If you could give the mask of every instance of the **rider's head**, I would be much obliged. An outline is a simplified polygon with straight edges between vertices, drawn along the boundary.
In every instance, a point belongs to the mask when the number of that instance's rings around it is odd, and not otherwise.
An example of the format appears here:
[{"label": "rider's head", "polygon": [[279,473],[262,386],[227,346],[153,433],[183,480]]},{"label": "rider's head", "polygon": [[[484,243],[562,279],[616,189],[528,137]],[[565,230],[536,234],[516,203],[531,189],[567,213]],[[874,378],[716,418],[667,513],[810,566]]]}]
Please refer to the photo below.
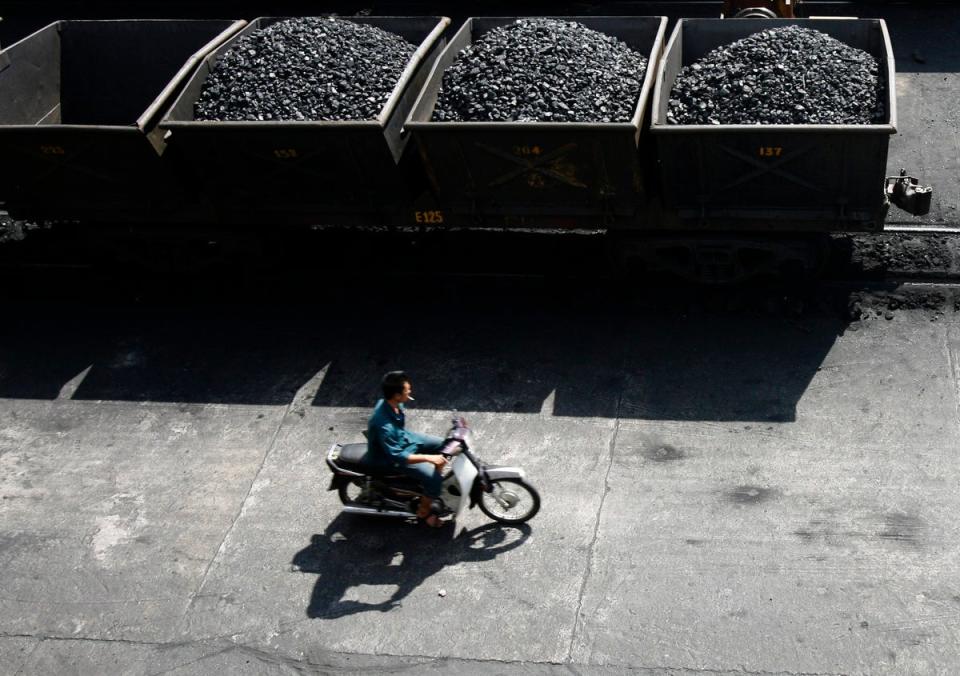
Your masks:
[{"label": "rider's head", "polygon": [[410,380],[406,373],[402,371],[391,371],[384,375],[381,383],[384,400],[404,403],[412,399],[411,395],[412,389]]}]

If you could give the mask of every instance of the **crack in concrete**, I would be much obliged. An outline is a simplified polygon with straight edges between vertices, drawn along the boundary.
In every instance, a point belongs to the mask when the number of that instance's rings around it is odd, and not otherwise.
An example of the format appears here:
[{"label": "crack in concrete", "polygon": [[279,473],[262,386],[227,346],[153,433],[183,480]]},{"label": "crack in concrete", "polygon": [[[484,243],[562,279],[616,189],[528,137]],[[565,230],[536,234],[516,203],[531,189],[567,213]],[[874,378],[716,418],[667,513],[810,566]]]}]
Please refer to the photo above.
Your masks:
[{"label": "crack in concrete", "polygon": [[56,605],[59,606],[105,606],[128,605],[150,603],[171,603],[183,600],[178,598],[161,598],[125,599],[102,601],[73,601],[51,600],[41,600],[13,597],[0,596],[0,601],[23,604],[25,605],[48,606]]},{"label": "crack in concrete", "polygon": [[21,638],[34,639],[41,642],[48,641],[79,642],[97,642],[152,646],[165,647],[178,645],[178,644],[126,639],[107,638],[99,637],[100,638],[77,636],[37,635],[33,634],[19,633],[0,633],[0,639],[7,638]]},{"label": "crack in concrete", "polygon": [[[842,676],[834,672],[805,672],[750,670],[744,668],[730,669],[696,668],[670,666],[660,667],[629,667],[609,665],[596,665],[561,663],[550,661],[511,660],[491,658],[486,659],[394,654],[390,653],[326,652],[329,658],[325,661],[304,660],[268,652],[249,645],[232,643],[219,650],[168,670],[172,671],[208,658],[234,651],[250,656],[265,664],[289,667],[300,673],[348,673],[352,672],[401,673],[421,669],[426,665],[437,665],[452,668],[456,665],[513,665],[523,668],[533,665],[559,668],[574,674],[580,674],[575,667],[625,669],[631,672],[663,676],[705,674],[748,676]],[[374,666],[361,665],[351,668],[337,663],[336,656],[349,657],[411,660],[415,663],[393,666],[378,664]],[[164,672],[155,672],[152,676],[161,676]]]},{"label": "crack in concrete", "polygon": [[[546,660],[513,660],[490,658],[485,659],[452,657],[437,657],[417,655],[404,655],[387,653],[329,652],[330,657],[342,656],[376,658],[417,660],[417,663],[393,667],[378,665],[374,668],[367,666],[359,666],[353,669],[335,664],[333,660],[326,662],[306,662],[307,665],[336,670],[337,674],[353,671],[367,673],[374,670],[378,673],[399,673],[421,668],[426,664],[436,664],[452,666],[458,663],[465,665],[491,664],[500,665],[513,665],[523,668],[531,665],[561,668],[574,674],[579,674],[575,667],[598,669],[626,670],[636,673],[648,673],[659,676],[706,674],[749,676],[844,676],[838,672],[806,672],[751,670],[743,668],[726,669],[677,667],[678,666],[637,667],[610,665],[575,664],[568,662],[557,662]],[[290,665],[292,659],[296,665],[304,665],[303,661],[272,654],[259,649],[244,645],[237,645],[237,649],[256,657],[265,657],[269,663]]]},{"label": "crack in concrete", "polygon": [[24,670],[30,662],[34,655],[43,643],[43,639],[38,639],[37,642],[30,651],[30,652],[23,661],[18,669],[14,672],[13,676],[18,676],[23,673]]},{"label": "crack in concrete", "polygon": [[[0,638],[30,638],[38,641],[25,662],[24,667],[43,643],[48,641],[122,644],[160,648],[165,650],[207,645],[213,650],[196,658],[161,671],[151,672],[151,676],[158,676],[235,650],[267,664],[286,666],[300,673],[345,673],[354,672],[401,673],[422,668],[427,664],[447,665],[453,668],[456,664],[471,665],[490,664],[526,667],[531,665],[556,667],[578,675],[577,667],[623,669],[633,672],[676,676],[699,674],[758,676],[841,676],[835,672],[808,672],[749,670],[741,667],[732,669],[667,666],[648,667],[644,666],[574,664],[570,662],[466,658],[382,653],[338,652],[322,651],[327,659],[323,661],[313,661],[270,652],[222,637],[173,642],[156,642],[121,639],[62,636],[39,636],[28,634],[0,634]],[[409,660],[413,663],[394,666],[384,665],[348,667],[337,663],[336,657],[344,657]]]},{"label": "crack in concrete", "polygon": [[299,410],[315,396],[327,373],[331,363],[327,363],[322,369],[301,386],[285,409],[273,434],[257,469],[250,483],[238,510],[212,558],[207,565],[196,590],[191,594],[180,620],[185,619],[205,585],[213,565],[221,556],[228,540],[244,512],[257,481],[274,449],[278,438],[288,419],[295,411]]},{"label": "crack in concrete", "polygon": [[256,659],[264,664],[286,666],[291,668],[301,673],[347,673],[353,671],[368,673],[373,670],[377,673],[401,673],[415,669],[420,670],[425,663],[441,662],[446,664],[451,658],[431,658],[400,656],[386,656],[390,659],[401,659],[416,660],[415,664],[400,665],[393,667],[379,665],[374,669],[364,666],[359,666],[352,669],[335,664],[333,660],[325,662],[312,662],[308,660],[298,660],[280,655],[275,655],[253,647],[242,645],[237,647],[239,651]]},{"label": "crack in concrete", "polygon": [[608,461],[604,479],[604,488],[597,512],[591,541],[588,551],[587,564],[582,583],[579,591],[573,625],[565,663],[571,663],[574,644],[581,626],[581,617],[583,601],[588,584],[592,575],[603,509],[606,498],[610,491],[609,477],[613,467],[615,447],[621,424],[621,409],[624,394],[622,386],[618,395],[616,411],[616,419],[608,450]]},{"label": "crack in concrete", "polygon": [[214,652],[201,655],[195,659],[180,663],[174,665],[161,671],[149,672],[149,676],[161,676],[175,671],[180,670],[208,659],[231,651],[233,648],[228,646]]},{"label": "crack in concrete", "polygon": [[948,368],[951,379],[952,387],[954,394],[954,400],[956,412],[956,417],[955,421],[958,428],[960,428],[960,359],[958,353],[951,346],[951,335],[956,332],[952,329],[947,331],[944,340],[944,347],[946,355]]}]

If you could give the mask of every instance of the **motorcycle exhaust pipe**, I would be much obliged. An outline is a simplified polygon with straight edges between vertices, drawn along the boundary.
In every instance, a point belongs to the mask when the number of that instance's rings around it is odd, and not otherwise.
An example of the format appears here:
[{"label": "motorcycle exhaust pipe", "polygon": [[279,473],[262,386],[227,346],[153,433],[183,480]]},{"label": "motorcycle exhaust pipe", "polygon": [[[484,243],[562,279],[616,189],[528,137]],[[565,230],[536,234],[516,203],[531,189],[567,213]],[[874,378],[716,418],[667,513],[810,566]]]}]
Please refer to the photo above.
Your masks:
[{"label": "motorcycle exhaust pipe", "polygon": [[378,516],[398,518],[414,518],[413,514],[409,512],[393,510],[380,510],[370,507],[344,506],[341,511],[348,514],[359,514],[373,516]]}]

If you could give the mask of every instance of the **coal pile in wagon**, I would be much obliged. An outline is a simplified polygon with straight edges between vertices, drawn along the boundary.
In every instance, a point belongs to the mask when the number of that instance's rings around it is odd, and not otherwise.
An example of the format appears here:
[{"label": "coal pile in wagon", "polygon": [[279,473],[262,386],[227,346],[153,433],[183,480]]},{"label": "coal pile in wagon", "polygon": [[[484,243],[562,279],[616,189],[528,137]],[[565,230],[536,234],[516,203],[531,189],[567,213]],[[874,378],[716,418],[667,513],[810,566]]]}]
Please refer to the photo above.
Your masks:
[{"label": "coal pile in wagon", "polygon": [[491,30],[464,49],[445,72],[432,119],[436,121],[597,122],[629,122],[634,115],[647,67],[647,59],[618,39],[587,28],[579,22],[551,19],[521,19],[511,24]]},{"label": "coal pile in wagon", "polygon": [[240,38],[223,56],[206,80],[195,106],[195,119],[217,121],[311,121],[372,120],[380,114],[417,48],[402,37],[373,26],[341,19],[308,17],[284,20]]},{"label": "coal pile in wagon", "polygon": [[857,125],[881,124],[886,121],[885,90],[879,65],[871,54],[852,47],[817,30],[793,25],[762,31],[712,51],[698,61],[683,68],[674,83],[668,105],[667,120],[669,124],[692,125],[852,124]]}]

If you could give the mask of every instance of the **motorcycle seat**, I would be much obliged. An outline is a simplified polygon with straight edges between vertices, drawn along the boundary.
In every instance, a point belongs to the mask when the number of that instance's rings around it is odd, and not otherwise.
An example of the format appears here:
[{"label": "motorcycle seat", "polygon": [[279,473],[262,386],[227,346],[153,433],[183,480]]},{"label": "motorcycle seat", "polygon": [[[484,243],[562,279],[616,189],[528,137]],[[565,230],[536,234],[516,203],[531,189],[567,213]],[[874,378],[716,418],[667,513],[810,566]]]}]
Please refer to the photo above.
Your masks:
[{"label": "motorcycle seat", "polygon": [[346,470],[378,477],[407,476],[402,474],[392,467],[384,467],[367,464],[364,460],[367,450],[367,443],[353,443],[342,445],[336,462],[338,466]]}]

